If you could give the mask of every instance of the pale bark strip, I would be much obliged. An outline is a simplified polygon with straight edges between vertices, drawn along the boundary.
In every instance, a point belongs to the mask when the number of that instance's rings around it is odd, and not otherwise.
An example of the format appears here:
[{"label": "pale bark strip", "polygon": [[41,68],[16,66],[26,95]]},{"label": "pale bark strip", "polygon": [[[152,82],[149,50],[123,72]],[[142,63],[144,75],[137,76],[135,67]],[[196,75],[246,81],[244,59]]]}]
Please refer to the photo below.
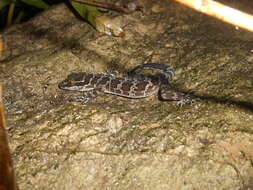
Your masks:
[{"label": "pale bark strip", "polygon": [[194,9],[198,11],[226,22],[236,26],[236,27],[240,27],[250,31],[253,32],[253,16],[249,14],[242,12],[230,7],[214,1],[212,0],[173,0]]}]

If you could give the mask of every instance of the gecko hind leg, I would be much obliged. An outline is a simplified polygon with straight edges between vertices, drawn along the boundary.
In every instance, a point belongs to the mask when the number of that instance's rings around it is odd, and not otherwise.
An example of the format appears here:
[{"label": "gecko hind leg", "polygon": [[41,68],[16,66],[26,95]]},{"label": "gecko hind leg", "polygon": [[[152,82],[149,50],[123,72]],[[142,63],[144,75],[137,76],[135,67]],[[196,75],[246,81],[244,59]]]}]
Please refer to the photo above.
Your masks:
[{"label": "gecko hind leg", "polygon": [[170,87],[166,86],[167,87],[161,87],[161,89],[159,91],[159,97],[163,100],[173,101],[177,101],[176,105],[181,106],[188,104],[191,104],[197,101],[198,100],[192,97],[188,94],[183,93],[175,90]]}]

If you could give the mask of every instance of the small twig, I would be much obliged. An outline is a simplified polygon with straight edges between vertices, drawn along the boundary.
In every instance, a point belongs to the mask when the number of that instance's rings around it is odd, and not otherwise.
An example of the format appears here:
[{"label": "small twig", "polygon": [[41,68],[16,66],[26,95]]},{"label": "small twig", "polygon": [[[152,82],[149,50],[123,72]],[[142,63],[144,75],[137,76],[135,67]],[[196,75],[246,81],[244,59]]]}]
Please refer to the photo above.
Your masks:
[{"label": "small twig", "polygon": [[11,156],[10,151],[8,144],[8,140],[6,130],[6,123],[4,115],[3,103],[2,96],[3,92],[2,91],[2,86],[0,82],[0,189],[7,190],[18,190],[18,188],[16,182],[13,164]]},{"label": "small twig", "polygon": [[5,130],[6,128],[6,123],[4,115],[3,100],[2,96],[3,98],[3,90],[1,82],[0,84],[0,127],[4,128]]},{"label": "small twig", "polygon": [[[129,14],[135,10],[132,10],[126,7],[121,7],[116,5],[112,3],[104,2],[89,0],[71,0],[73,1],[83,3],[94,6],[104,8],[109,10],[113,10],[119,12],[126,13],[124,14]],[[136,11],[138,9],[137,7]]]}]

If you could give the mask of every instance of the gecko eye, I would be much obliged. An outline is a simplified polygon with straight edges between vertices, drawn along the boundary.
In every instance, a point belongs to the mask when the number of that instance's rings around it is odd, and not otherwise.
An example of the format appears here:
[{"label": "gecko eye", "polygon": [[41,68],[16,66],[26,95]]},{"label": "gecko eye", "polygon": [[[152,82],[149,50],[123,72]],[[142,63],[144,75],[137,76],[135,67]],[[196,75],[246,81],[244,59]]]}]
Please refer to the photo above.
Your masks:
[{"label": "gecko eye", "polygon": [[69,80],[69,85],[71,85],[71,86],[75,84],[75,81],[73,80]]}]

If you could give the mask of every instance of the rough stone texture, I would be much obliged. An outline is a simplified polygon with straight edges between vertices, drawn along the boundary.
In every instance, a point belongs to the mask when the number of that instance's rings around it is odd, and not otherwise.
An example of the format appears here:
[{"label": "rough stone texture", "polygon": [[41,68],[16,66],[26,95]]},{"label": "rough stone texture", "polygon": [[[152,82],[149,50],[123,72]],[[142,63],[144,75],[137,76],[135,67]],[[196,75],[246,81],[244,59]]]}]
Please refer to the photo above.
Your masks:
[{"label": "rough stone texture", "polygon": [[[0,80],[5,86],[5,104],[9,127],[10,143],[16,167],[18,182],[21,189],[73,189],[180,189],[185,190],[198,189],[253,190],[253,170],[252,166],[253,156],[253,56],[253,34],[226,24],[169,1],[139,1],[144,7],[144,11],[117,17],[124,29],[125,38],[117,38],[97,32],[88,24],[78,19],[63,5],[55,6],[28,22],[8,28],[2,34],[8,47],[0,64]],[[142,62],[158,62],[173,66],[176,72],[174,83],[179,89],[186,92],[190,91],[203,100],[192,105],[178,107],[172,102],[159,102],[157,97],[135,100],[107,95],[103,95],[86,105],[66,101],[75,94],[59,90],[56,85],[71,72],[78,71],[98,72],[118,69],[122,74]]]}]

